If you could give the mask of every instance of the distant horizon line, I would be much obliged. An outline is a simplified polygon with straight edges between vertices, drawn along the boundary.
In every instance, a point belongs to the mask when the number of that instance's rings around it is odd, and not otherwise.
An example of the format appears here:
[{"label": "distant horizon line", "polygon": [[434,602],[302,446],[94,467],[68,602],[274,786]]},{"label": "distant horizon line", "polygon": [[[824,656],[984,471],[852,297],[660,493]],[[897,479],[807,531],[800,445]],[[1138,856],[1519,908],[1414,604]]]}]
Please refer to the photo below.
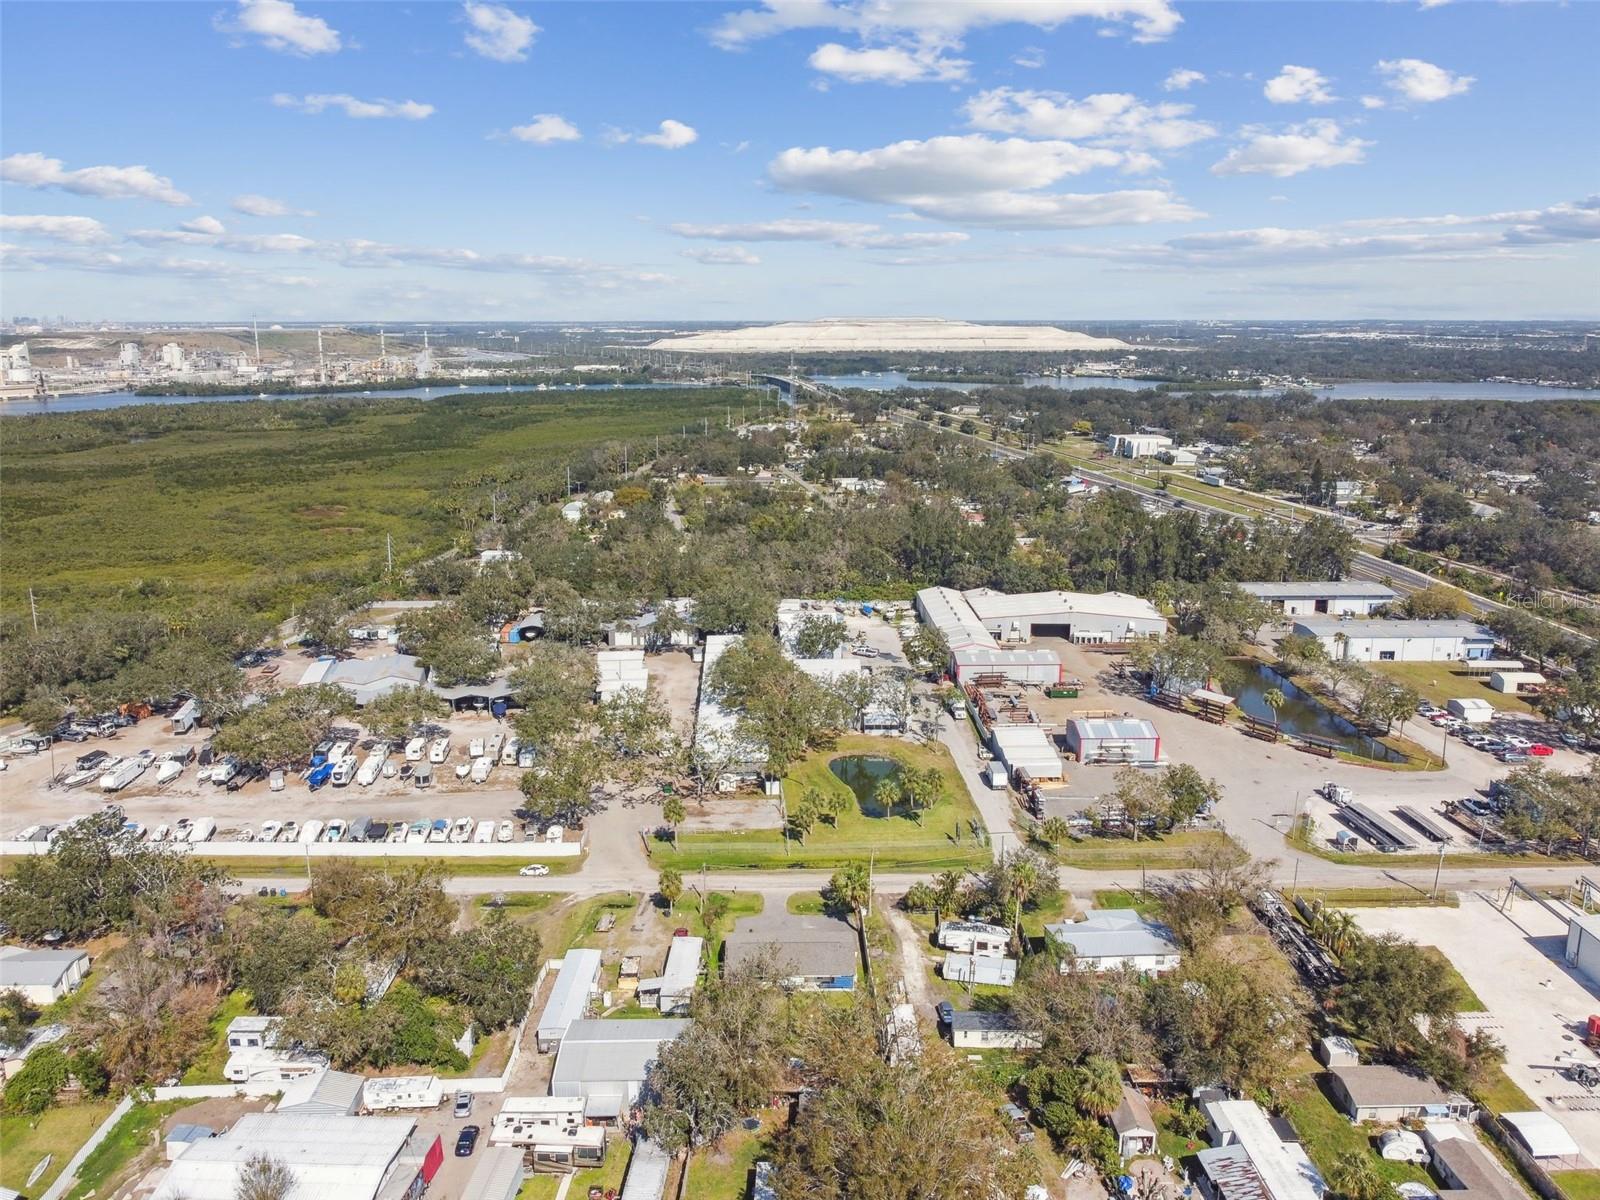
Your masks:
[{"label": "distant horizon line", "polygon": [[[1089,318],[1009,317],[1005,318],[901,316],[853,316],[752,318],[596,318],[586,317],[485,319],[481,318],[256,318],[259,326],[298,327],[374,325],[429,327],[471,325],[533,326],[588,325],[642,326],[769,325],[831,321],[894,321],[937,320],[996,325],[1088,324],[1109,325],[1251,325],[1274,326],[1303,325],[1509,325],[1600,325],[1600,313],[1588,316],[1534,317],[1416,317],[1404,318],[1360,316],[1312,318],[1258,317],[1099,317]],[[252,326],[251,318],[207,318],[156,317],[140,318],[117,317],[76,320],[68,318],[67,324],[114,326],[125,325]],[[62,322],[9,317],[3,319],[3,325],[36,324],[44,328]]]}]

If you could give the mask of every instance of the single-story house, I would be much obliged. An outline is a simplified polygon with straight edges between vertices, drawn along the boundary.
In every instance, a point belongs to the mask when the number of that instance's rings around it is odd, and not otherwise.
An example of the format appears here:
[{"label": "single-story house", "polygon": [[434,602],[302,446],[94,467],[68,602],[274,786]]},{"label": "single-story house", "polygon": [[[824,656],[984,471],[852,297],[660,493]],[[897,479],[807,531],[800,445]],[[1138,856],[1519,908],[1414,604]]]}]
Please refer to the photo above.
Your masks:
[{"label": "single-story house", "polygon": [[1139,1092],[1123,1084],[1121,1101],[1109,1118],[1109,1122],[1118,1139],[1119,1154],[1125,1159],[1154,1154],[1157,1141],[1157,1129],[1147,1101]]},{"label": "single-story house", "polygon": [[1428,1122],[1421,1135],[1430,1152],[1433,1171],[1450,1187],[1448,1192],[1469,1193],[1461,1200],[1527,1200],[1527,1194],[1472,1134],[1449,1122]]},{"label": "single-story house", "polygon": [[1492,630],[1476,622],[1465,620],[1400,620],[1374,619],[1357,621],[1318,617],[1294,622],[1293,634],[1318,638],[1331,660],[1359,662],[1437,662],[1482,660],[1492,657],[1497,638]]},{"label": "single-story house", "polygon": [[949,953],[943,962],[941,972],[945,979],[962,983],[1007,987],[1014,986],[1018,964],[1014,958],[991,955],[977,955],[961,953]]},{"label": "single-story house", "polygon": [[536,1044],[539,1051],[547,1053],[558,1048],[568,1027],[586,1016],[591,997],[597,989],[602,958],[600,949],[578,948],[566,952],[547,1001],[536,1023]]},{"label": "single-story house", "polygon": [[639,1092],[662,1045],[675,1039],[690,1026],[690,1021],[674,1019],[574,1020],[563,1035],[551,1079],[550,1094],[557,1097],[578,1097],[584,1100],[584,1118],[591,1122],[615,1122],[623,1118],[638,1099]]},{"label": "single-story house", "polygon": [[639,980],[637,988],[640,1003],[658,1009],[663,1015],[670,1016],[687,1012],[700,971],[704,942],[704,938],[689,936],[672,938],[662,973],[659,977]]},{"label": "single-story house", "polygon": [[379,1197],[402,1197],[430,1183],[444,1157],[438,1134],[419,1132],[416,1121],[409,1118],[340,1116],[316,1116],[274,1113],[246,1113],[223,1135],[194,1142],[170,1165],[152,1200],[235,1200],[241,1168],[254,1156],[265,1154],[283,1163],[296,1178],[287,1200],[307,1200],[336,1196],[343,1200],[375,1200]]},{"label": "single-story house", "polygon": [[355,1114],[360,1106],[365,1082],[361,1075],[326,1069],[316,1073],[302,1076],[286,1083],[275,1111],[282,1113],[292,1112],[322,1116],[343,1116]]},{"label": "single-story house", "polygon": [[39,1024],[26,1031],[18,1044],[0,1043],[0,1083],[10,1079],[21,1069],[30,1055],[43,1047],[62,1041],[68,1035],[69,1027],[64,1022],[54,1022],[47,1024]]},{"label": "single-story house", "polygon": [[722,959],[725,969],[733,969],[770,951],[790,982],[803,988],[827,990],[854,990],[859,965],[858,934],[845,920],[822,915],[797,915],[784,912],[773,912],[739,919],[724,944]]},{"label": "single-story house", "polygon": [[[1077,968],[1100,972],[1130,966],[1145,974],[1158,974],[1177,969],[1182,952],[1174,936],[1166,927],[1148,920],[1133,910],[1113,909],[1088,909],[1083,920],[1046,925],[1045,932],[1071,952],[1071,961]],[[1065,960],[1061,970],[1071,969]]]},{"label": "single-story house", "polygon": [[1501,1120],[1513,1136],[1542,1167],[1555,1170],[1582,1165],[1582,1152],[1566,1128],[1553,1117],[1542,1110],[1501,1114]]},{"label": "single-story house", "polygon": [[33,1005],[46,1006],[70,994],[80,986],[90,970],[90,958],[85,951],[73,949],[34,949],[18,946],[0,947],[0,990],[17,990]]},{"label": "single-story house", "polygon": [[1353,1121],[1395,1122],[1405,1118],[1434,1118],[1471,1120],[1477,1106],[1463,1094],[1447,1092],[1426,1075],[1386,1065],[1335,1066],[1329,1071],[1330,1089],[1335,1104]]},{"label": "single-story house", "polygon": [[1327,1186],[1299,1142],[1286,1138],[1283,1130],[1252,1100],[1208,1100],[1201,1104],[1214,1147],[1195,1156],[1199,1169],[1198,1187],[1206,1200],[1321,1200]]},{"label": "single-story house", "polygon": [[426,682],[428,673],[415,656],[393,652],[368,659],[349,659],[332,661],[317,675],[317,668],[326,660],[318,659],[301,679],[302,684],[321,683],[338,685],[351,693],[356,706],[362,706],[399,688],[419,686]]},{"label": "single-story house", "polygon": [[1076,718],[1065,723],[1064,734],[1067,747],[1080,763],[1111,763],[1145,765],[1159,763],[1161,756],[1161,740],[1155,726],[1143,718],[1122,717],[1118,718]]},{"label": "single-story house", "polygon": [[1038,1032],[1023,1029],[1009,1012],[997,1011],[955,1011],[950,1022],[951,1045],[958,1049],[1024,1049],[1037,1048],[1043,1040]]},{"label": "single-story house", "polygon": [[939,925],[936,935],[937,944],[942,948],[959,953],[978,955],[1004,955],[1010,947],[1011,931],[1003,927],[978,921],[948,920]]},{"label": "single-story house", "polygon": [[1352,579],[1337,581],[1287,582],[1246,582],[1236,585],[1245,593],[1267,604],[1275,611],[1290,616],[1310,615],[1353,616],[1370,616],[1373,611],[1398,599],[1398,593],[1385,585]]}]

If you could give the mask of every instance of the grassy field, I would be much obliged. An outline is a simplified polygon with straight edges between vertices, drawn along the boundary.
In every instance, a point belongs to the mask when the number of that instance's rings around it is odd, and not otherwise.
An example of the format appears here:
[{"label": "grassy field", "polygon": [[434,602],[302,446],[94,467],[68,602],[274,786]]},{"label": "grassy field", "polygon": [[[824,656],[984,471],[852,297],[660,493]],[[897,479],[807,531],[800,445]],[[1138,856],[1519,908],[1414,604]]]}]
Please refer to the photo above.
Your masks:
[{"label": "grassy field", "polygon": [[1167,869],[1186,866],[1191,853],[1225,839],[1226,834],[1205,830],[1185,830],[1158,836],[1145,836],[1136,842],[1129,838],[1091,838],[1071,840],[1056,847],[1056,857],[1065,866],[1084,869],[1125,870],[1147,867],[1151,869]]},{"label": "grassy field", "polygon": [[1325,1168],[1346,1154],[1358,1153],[1390,1183],[1409,1181],[1427,1183],[1430,1179],[1425,1168],[1412,1164],[1383,1160],[1375,1154],[1367,1132],[1353,1124],[1333,1106],[1317,1083],[1316,1075],[1320,1068],[1309,1056],[1304,1056],[1295,1077],[1276,1096],[1303,1141],[1308,1157]]},{"label": "grassy field", "polygon": [[[686,873],[704,866],[711,870],[747,868],[830,869],[874,856],[880,869],[932,871],[980,865],[990,860],[990,849],[973,838],[971,824],[979,819],[964,783],[944,746],[846,734],[829,750],[815,752],[793,766],[783,782],[786,801],[795,806],[809,789],[846,795],[851,803],[835,827],[820,822],[802,844],[778,830],[682,834],[675,849],[670,842],[652,843],[651,858],[658,867],[672,866]],[[854,754],[892,757],[911,768],[937,767],[944,777],[944,798],[931,808],[914,814],[870,818],[861,811],[851,790],[828,769],[832,759]]]},{"label": "grassy field", "polygon": [[715,1148],[705,1148],[695,1153],[690,1162],[688,1177],[688,1194],[700,1200],[745,1200],[749,1192],[749,1181],[756,1161],[771,1154],[769,1139],[776,1122],[775,1113],[761,1113],[762,1127],[755,1132],[739,1127],[724,1136]]},{"label": "grassy field", "polygon": [[1574,1170],[1552,1172],[1552,1177],[1565,1193],[1570,1200],[1600,1200],[1600,1170]]},{"label": "grassy field", "polygon": [[1497,1068],[1490,1081],[1472,1089],[1474,1098],[1485,1107],[1498,1114],[1509,1112],[1523,1112],[1535,1110],[1539,1106],[1501,1069]]},{"label": "grassy field", "polygon": [[[1440,707],[1445,707],[1448,700],[1454,698],[1480,698],[1490,701],[1498,711],[1529,713],[1536,711],[1525,699],[1495,691],[1489,687],[1489,676],[1481,674],[1474,676],[1455,669],[1459,664],[1444,662],[1375,662],[1366,664],[1412,689],[1425,699]],[[1437,747],[1441,735],[1424,722],[1414,721],[1407,724],[1407,732],[1425,738],[1431,746]],[[1480,754],[1461,744],[1450,746],[1450,751],[1465,754]]]},{"label": "grassy field", "polygon": [[280,611],[302,582],[319,570],[376,568],[387,534],[394,537],[396,558],[409,562],[446,547],[461,529],[452,507],[472,492],[466,480],[498,476],[555,493],[563,455],[607,439],[639,439],[672,432],[748,398],[744,389],[704,389],[448,395],[437,398],[290,400],[136,406],[100,412],[7,418],[6,485],[0,497],[0,520],[7,530],[7,569],[0,590],[7,612],[16,612],[32,585],[43,610],[81,609],[135,586],[147,594],[170,583],[190,588],[249,586]]},{"label": "grassy field", "polygon": [[1329,907],[1344,908],[1375,907],[1459,907],[1459,894],[1442,890],[1437,896],[1430,897],[1426,892],[1402,885],[1388,886],[1337,888],[1297,888],[1294,895],[1311,903],[1320,902]]},{"label": "grassy field", "polygon": [[720,963],[723,942],[732,931],[735,922],[741,918],[760,914],[764,908],[764,898],[761,894],[740,892],[730,893],[711,892],[710,896],[722,896],[727,902],[727,912],[714,926],[707,926],[703,920],[696,894],[691,890],[679,903],[675,919],[694,936],[700,936],[706,940],[708,966]]},{"label": "grassy field", "polygon": [[1436,947],[1429,945],[1421,945],[1419,950],[1425,957],[1443,966],[1445,972],[1451,979],[1459,996],[1458,1005],[1458,1012],[1487,1012],[1486,1006],[1444,953]]},{"label": "grassy field", "polygon": [[161,1153],[152,1141],[152,1136],[167,1116],[191,1103],[187,1101],[171,1101],[163,1103],[136,1104],[114,1126],[105,1140],[87,1156],[78,1174],[77,1182],[68,1194],[68,1200],[85,1200],[89,1197],[109,1193],[107,1186],[120,1178],[136,1160],[148,1152],[152,1160]]},{"label": "grassy field", "polygon": [[[93,1132],[109,1115],[116,1105],[108,1100],[53,1108],[38,1117],[8,1116],[0,1119],[0,1185],[34,1195],[44,1191]],[[51,1155],[52,1164],[30,1190],[26,1187],[28,1176],[45,1155]]]}]

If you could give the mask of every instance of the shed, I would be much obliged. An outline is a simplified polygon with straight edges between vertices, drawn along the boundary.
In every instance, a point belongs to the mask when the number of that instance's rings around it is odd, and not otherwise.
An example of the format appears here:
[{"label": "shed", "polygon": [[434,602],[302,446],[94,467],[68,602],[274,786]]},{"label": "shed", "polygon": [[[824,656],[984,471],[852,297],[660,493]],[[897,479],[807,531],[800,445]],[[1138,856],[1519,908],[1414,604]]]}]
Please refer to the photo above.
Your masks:
[{"label": "shed", "polygon": [[1581,1150],[1568,1131],[1553,1117],[1541,1110],[1501,1114],[1501,1120],[1534,1159],[1545,1166],[1559,1168],[1565,1165],[1575,1165],[1581,1157]]},{"label": "shed", "polygon": [[286,1083],[276,1111],[301,1113],[311,1115],[349,1115],[355,1113],[362,1099],[364,1080],[361,1075],[326,1069],[315,1074],[303,1076]]},{"label": "shed", "polygon": [[965,684],[980,676],[999,676],[1012,683],[1044,686],[1058,684],[1064,680],[1065,672],[1059,656],[1051,650],[1015,649],[1002,650],[979,647],[966,647],[952,651],[953,677],[958,684]]},{"label": "shed", "polygon": [[1545,677],[1539,672],[1515,670],[1494,671],[1490,676],[1489,683],[1492,690],[1506,694],[1517,694],[1523,690],[1537,688],[1546,682]]},{"label": "shed", "polygon": [[687,1012],[699,974],[703,952],[704,938],[683,935],[672,939],[662,973],[659,977],[639,980],[637,990],[642,1003],[658,1008],[665,1016]]},{"label": "shed", "polygon": [[524,1179],[523,1152],[519,1148],[508,1146],[489,1146],[480,1155],[471,1175],[459,1195],[459,1200],[516,1200]]},{"label": "shed", "polygon": [[1159,734],[1152,723],[1141,718],[1124,717],[1120,718],[1078,718],[1068,722],[1064,730],[1067,747],[1080,763],[1115,763],[1149,765],[1159,762],[1161,757],[1161,744]]},{"label": "shed", "polygon": [[1318,1044],[1316,1056],[1319,1062],[1328,1067],[1351,1066],[1359,1064],[1359,1054],[1354,1042],[1348,1037],[1335,1035],[1321,1038]]},{"label": "shed", "polygon": [[542,1053],[558,1049],[567,1027],[587,1015],[590,998],[597,987],[602,958],[601,951],[594,949],[581,948],[567,951],[548,999],[536,1025],[536,1046]]},{"label": "shed", "polygon": [[1016,959],[991,955],[977,955],[961,953],[952,953],[947,955],[942,966],[942,974],[945,979],[960,983],[1007,987],[1014,985],[1018,965]]},{"label": "shed", "polygon": [[1154,1153],[1157,1141],[1157,1129],[1147,1102],[1139,1092],[1123,1084],[1121,1101],[1109,1118],[1110,1125],[1117,1136],[1119,1153],[1126,1159]]},{"label": "shed", "polygon": [[1476,697],[1448,699],[1447,707],[1450,714],[1470,723],[1483,723],[1491,721],[1495,714],[1495,709],[1489,701]]},{"label": "shed", "polygon": [[1034,780],[1044,782],[1060,780],[1064,774],[1062,763],[1049,736],[1037,725],[996,725],[991,734],[991,743],[996,757],[1005,764],[1008,776],[1015,778],[1018,771],[1025,771]]}]

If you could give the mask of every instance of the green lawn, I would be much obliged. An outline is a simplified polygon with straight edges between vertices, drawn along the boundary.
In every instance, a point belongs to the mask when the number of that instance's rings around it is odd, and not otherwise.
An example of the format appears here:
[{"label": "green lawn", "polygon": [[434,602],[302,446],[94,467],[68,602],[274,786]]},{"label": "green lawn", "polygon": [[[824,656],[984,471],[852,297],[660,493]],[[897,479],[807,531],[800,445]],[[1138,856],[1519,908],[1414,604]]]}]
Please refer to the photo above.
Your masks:
[{"label": "green lawn", "polygon": [[1445,890],[1435,896],[1408,886],[1398,885],[1389,887],[1311,888],[1297,888],[1294,895],[1309,902],[1319,901],[1328,907],[1347,908],[1372,907],[1459,907],[1459,894]]},{"label": "green lawn", "polygon": [[115,1181],[146,1151],[159,1155],[153,1136],[167,1116],[192,1102],[179,1100],[161,1103],[136,1104],[117,1123],[104,1141],[87,1156],[78,1174],[77,1182],[68,1195],[68,1200],[84,1200],[93,1195],[100,1195],[107,1185]]},{"label": "green lawn", "polygon": [[[103,1123],[116,1105],[111,1101],[96,1101],[54,1108],[37,1117],[11,1116],[0,1118],[0,1185],[35,1195],[45,1190],[99,1125]],[[31,1189],[27,1188],[28,1176],[46,1154],[52,1157],[51,1165]]]},{"label": "green lawn", "polygon": [[[1535,712],[1533,706],[1521,697],[1501,693],[1490,688],[1488,674],[1470,675],[1458,669],[1459,664],[1444,662],[1374,662],[1367,665],[1417,692],[1422,698],[1444,708],[1450,699],[1474,697],[1488,700],[1497,710],[1524,713]],[[1406,729],[1412,736],[1423,738],[1428,746],[1436,751],[1444,734],[1419,720],[1408,723]],[[1476,755],[1481,753],[1458,743],[1451,744],[1449,752]]]},{"label": "green lawn", "polygon": [[1496,1113],[1532,1111],[1539,1106],[1501,1069],[1496,1069],[1490,1081],[1472,1089],[1474,1098],[1485,1107]]},{"label": "green lawn", "polygon": [[1451,979],[1460,998],[1458,1002],[1458,1012],[1486,1012],[1487,1008],[1454,965],[1442,951],[1432,945],[1421,945],[1419,950],[1425,957],[1440,964]]},{"label": "green lawn", "polygon": [[210,1041],[192,1063],[182,1077],[183,1085],[219,1084],[225,1082],[223,1071],[229,1053],[226,1041],[226,1030],[232,1019],[252,1012],[251,996],[246,989],[236,989],[223,998],[209,1025]]},{"label": "green lawn", "polygon": [[[820,822],[802,844],[777,829],[680,835],[677,847],[666,841],[651,844],[651,859],[658,867],[673,866],[686,874],[703,866],[713,870],[748,868],[831,869],[874,856],[879,869],[934,871],[988,863],[991,850],[972,837],[971,824],[979,819],[963,780],[943,746],[861,735],[845,735],[829,750],[815,752],[795,764],[783,780],[785,798],[794,806],[809,789],[844,795],[851,803],[835,827]],[[944,777],[944,799],[921,813],[874,818],[860,811],[853,792],[828,769],[832,759],[850,755],[886,756],[916,769],[938,768]]]},{"label": "green lawn", "polygon": [[749,1192],[749,1182],[756,1160],[772,1155],[768,1140],[776,1118],[772,1113],[763,1114],[763,1128],[753,1132],[740,1127],[726,1135],[715,1149],[707,1149],[697,1152],[690,1161],[688,1181],[689,1194],[699,1200],[745,1200]]},{"label": "green lawn", "polygon": [[[631,1153],[630,1143],[624,1138],[614,1137],[609,1139],[606,1162],[602,1167],[575,1172],[567,1194],[570,1200],[586,1200],[591,1187],[600,1187],[603,1194],[620,1192]],[[563,1176],[558,1174],[542,1174],[529,1177],[518,1194],[518,1200],[553,1200],[557,1193]]]},{"label": "green lawn", "polygon": [[725,893],[713,892],[709,895],[723,897],[727,903],[727,913],[713,926],[709,927],[704,923],[696,894],[692,891],[679,901],[677,915],[672,919],[689,929],[692,935],[705,938],[707,945],[707,966],[719,964],[723,943],[738,919],[759,914],[764,910],[764,897],[758,893],[743,892]]},{"label": "green lawn", "polygon": [[1121,837],[1095,837],[1071,840],[1056,847],[1056,857],[1065,866],[1084,869],[1127,870],[1140,868],[1163,869],[1186,866],[1190,853],[1226,839],[1225,833],[1206,830],[1185,830],[1158,836],[1143,836],[1138,841]]},{"label": "green lawn", "polygon": [[1361,1153],[1380,1175],[1392,1183],[1407,1181],[1429,1182],[1428,1171],[1417,1165],[1383,1160],[1375,1153],[1368,1132],[1353,1124],[1330,1103],[1315,1079],[1320,1067],[1307,1056],[1303,1056],[1298,1074],[1275,1097],[1303,1140],[1305,1150],[1312,1161],[1326,1170],[1345,1153]]},{"label": "green lawn", "polygon": [[1573,1170],[1552,1172],[1551,1176],[1566,1194],[1569,1200],[1600,1200],[1600,1170]]},{"label": "green lawn", "polygon": [[535,918],[547,955],[554,957],[577,945],[584,944],[595,932],[597,922],[604,911],[611,910],[619,924],[630,919],[638,900],[637,894],[625,892],[615,892],[568,904]]}]

